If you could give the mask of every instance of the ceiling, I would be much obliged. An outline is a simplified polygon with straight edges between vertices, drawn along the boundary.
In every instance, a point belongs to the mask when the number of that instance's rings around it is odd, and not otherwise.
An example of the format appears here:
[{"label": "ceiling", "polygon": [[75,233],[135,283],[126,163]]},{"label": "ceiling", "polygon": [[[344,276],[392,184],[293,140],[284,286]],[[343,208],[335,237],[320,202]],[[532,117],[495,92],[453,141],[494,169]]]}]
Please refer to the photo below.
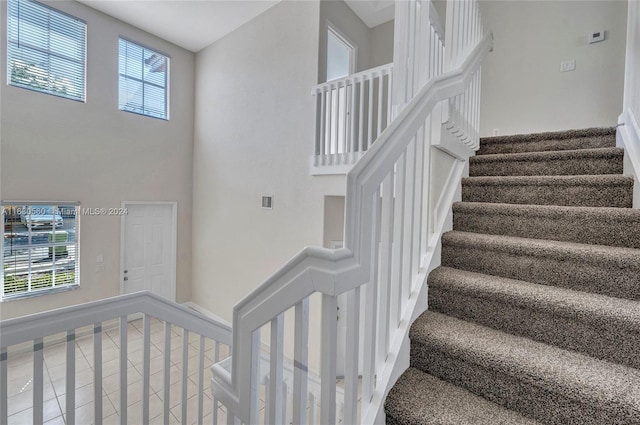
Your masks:
[{"label": "ceiling", "polygon": [[[134,1],[120,0],[78,0],[78,1],[193,52],[197,52],[236,29],[278,3],[281,0],[138,0]],[[393,0],[345,0],[350,7],[370,28],[393,19]]]}]

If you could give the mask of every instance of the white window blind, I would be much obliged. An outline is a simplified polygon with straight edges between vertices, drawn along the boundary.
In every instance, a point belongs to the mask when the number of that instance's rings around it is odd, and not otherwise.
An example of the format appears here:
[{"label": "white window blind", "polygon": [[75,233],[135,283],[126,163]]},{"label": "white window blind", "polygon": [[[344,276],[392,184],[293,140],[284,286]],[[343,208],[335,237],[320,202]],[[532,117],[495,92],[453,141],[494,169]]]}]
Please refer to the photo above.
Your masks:
[{"label": "white window blind", "polygon": [[8,47],[7,52],[8,84],[76,100],[85,101],[86,22],[31,0],[8,0],[7,13],[7,29]]},{"label": "white window blind", "polygon": [[139,45],[126,39],[120,38],[119,43],[119,109],[161,119],[168,119],[167,92],[169,58],[155,51]]},{"label": "white window blind", "polygon": [[70,289],[79,285],[79,203],[41,203],[33,202],[29,203],[2,201],[2,214],[4,227],[1,245],[2,249],[0,282],[2,289],[0,296],[2,301]]}]

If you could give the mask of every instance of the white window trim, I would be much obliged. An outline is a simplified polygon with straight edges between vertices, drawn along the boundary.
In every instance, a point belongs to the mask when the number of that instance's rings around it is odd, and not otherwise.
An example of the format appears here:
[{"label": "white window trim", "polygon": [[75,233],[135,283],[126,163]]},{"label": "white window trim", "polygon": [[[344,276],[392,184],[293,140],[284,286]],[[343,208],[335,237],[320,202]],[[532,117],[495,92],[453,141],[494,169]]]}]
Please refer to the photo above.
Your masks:
[{"label": "white window trim", "polygon": [[[159,117],[138,112],[128,110],[120,107],[120,100],[118,95],[118,104],[117,106],[120,111],[151,118],[158,119],[164,121],[170,121],[170,92],[171,70],[171,56],[160,50],[149,46],[134,40],[128,37],[120,35],[118,38],[118,51],[119,49],[120,40],[123,40],[127,42],[132,43],[140,47],[161,55],[165,57],[167,61],[167,67],[165,81],[165,117]],[[119,89],[121,75],[119,71],[120,62],[118,57],[118,87]]]},{"label": "white window trim", "polygon": [[[6,78],[8,86],[19,88],[50,95],[78,102],[86,103],[87,91],[87,40],[88,26],[85,20],[55,8],[36,0],[29,0],[44,8],[82,23],[84,24],[84,52],[82,60],[83,75],[82,96],[81,98],[72,97],[61,94],[55,92],[40,90],[36,88],[14,83],[11,82],[11,74],[9,71],[9,54],[11,42],[9,38],[9,7],[8,0],[4,2],[6,6],[5,11],[6,11],[5,22],[7,28],[5,32],[7,47],[5,54],[6,64]],[[47,50],[45,54],[59,57],[60,56]],[[68,57],[67,60],[74,61]]]}]

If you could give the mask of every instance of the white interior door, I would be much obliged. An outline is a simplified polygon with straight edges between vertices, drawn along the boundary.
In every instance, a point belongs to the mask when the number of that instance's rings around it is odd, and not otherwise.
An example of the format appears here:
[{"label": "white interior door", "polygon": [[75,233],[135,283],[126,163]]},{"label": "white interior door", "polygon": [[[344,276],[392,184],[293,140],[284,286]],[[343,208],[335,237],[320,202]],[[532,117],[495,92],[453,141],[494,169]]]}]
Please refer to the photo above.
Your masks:
[{"label": "white interior door", "polygon": [[165,298],[175,301],[175,242],[175,204],[147,204],[125,203],[124,206],[127,210],[127,214],[123,217],[123,233],[122,242],[123,256],[121,275],[122,293],[130,293],[144,290],[148,290]]}]

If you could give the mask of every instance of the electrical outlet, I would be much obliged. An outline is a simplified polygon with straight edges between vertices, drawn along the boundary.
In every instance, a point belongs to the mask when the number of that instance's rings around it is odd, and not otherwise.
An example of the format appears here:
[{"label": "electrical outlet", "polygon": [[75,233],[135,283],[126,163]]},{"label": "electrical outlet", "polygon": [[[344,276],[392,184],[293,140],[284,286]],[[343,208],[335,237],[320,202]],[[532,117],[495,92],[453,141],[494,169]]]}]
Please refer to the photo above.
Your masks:
[{"label": "electrical outlet", "polygon": [[492,132],[493,137],[494,136],[498,136],[500,135],[500,131],[499,128],[494,128]]},{"label": "electrical outlet", "polygon": [[574,71],[576,68],[576,64],[575,60],[568,60],[566,61],[562,61],[560,65],[560,70],[561,72]]}]

